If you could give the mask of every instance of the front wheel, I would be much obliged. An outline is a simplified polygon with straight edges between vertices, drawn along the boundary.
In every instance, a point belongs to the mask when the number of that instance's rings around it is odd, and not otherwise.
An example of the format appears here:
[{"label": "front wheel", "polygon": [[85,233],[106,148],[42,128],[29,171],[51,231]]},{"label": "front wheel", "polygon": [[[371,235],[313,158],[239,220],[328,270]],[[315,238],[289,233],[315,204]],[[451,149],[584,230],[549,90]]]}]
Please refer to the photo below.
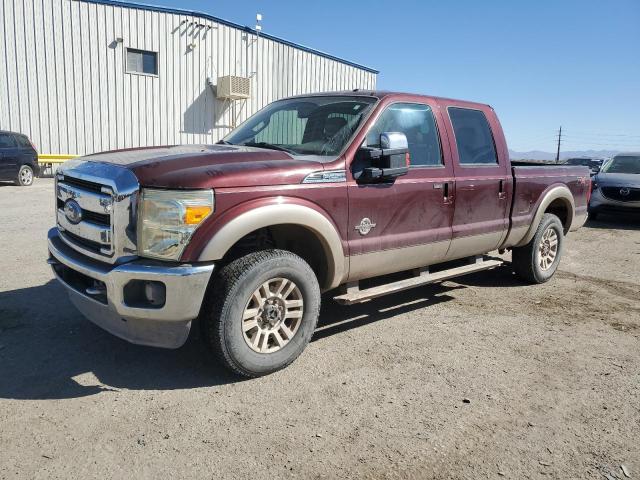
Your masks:
[{"label": "front wheel", "polygon": [[512,252],[512,265],[515,272],[521,279],[531,283],[543,283],[549,280],[554,274],[558,267],[562,252],[564,237],[563,225],[557,216],[552,214],[544,214],[533,238],[529,243],[521,247],[514,248]]},{"label": "front wheel", "polygon": [[20,186],[28,186],[32,185],[34,178],[34,172],[32,168],[28,165],[21,166],[16,179],[16,184]]},{"label": "front wheel", "polygon": [[213,282],[202,309],[200,321],[205,342],[217,359],[232,372],[247,377],[255,377],[272,373],[289,365],[300,355],[309,342],[315,330],[320,309],[320,290],[315,274],[305,261],[293,253],[281,250],[267,250],[249,254],[231,262],[220,270]]}]

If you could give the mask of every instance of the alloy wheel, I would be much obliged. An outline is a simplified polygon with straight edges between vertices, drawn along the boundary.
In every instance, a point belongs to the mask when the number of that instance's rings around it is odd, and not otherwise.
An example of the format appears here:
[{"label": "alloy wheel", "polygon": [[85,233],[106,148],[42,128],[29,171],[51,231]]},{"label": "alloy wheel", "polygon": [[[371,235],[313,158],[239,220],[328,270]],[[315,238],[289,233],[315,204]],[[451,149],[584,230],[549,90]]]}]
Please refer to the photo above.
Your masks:
[{"label": "alloy wheel", "polygon": [[255,290],[247,303],[242,316],[242,330],[245,341],[250,348],[259,353],[272,353],[281,349],[290,342],[298,330],[302,321],[304,309],[304,303],[301,291],[293,281],[285,278],[274,278],[265,282]]}]

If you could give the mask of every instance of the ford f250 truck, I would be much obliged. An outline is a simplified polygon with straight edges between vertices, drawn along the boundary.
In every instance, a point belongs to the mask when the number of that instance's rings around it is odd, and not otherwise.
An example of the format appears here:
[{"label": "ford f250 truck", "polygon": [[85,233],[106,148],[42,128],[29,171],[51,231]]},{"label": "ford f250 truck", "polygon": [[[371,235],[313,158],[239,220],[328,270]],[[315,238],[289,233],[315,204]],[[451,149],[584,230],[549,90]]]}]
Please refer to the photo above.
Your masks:
[{"label": "ford f250 truck", "polygon": [[129,149],[91,155],[65,163],[59,170],[55,181],[57,226],[48,233],[49,263],[79,310],[92,321],[117,336],[137,344],[177,349],[186,341],[193,322],[198,319],[204,341],[223,365],[240,375],[254,377],[279,370],[298,358],[316,329],[322,291],[347,304],[497,266],[501,260],[485,256],[488,252],[512,250],[512,268],[525,282],[540,283],[549,280],[559,265],[565,235],[585,223],[591,178],[587,167],[511,165],[502,129],[493,108],[483,104],[417,95],[356,90],[294,97],[271,103],[216,144]]}]

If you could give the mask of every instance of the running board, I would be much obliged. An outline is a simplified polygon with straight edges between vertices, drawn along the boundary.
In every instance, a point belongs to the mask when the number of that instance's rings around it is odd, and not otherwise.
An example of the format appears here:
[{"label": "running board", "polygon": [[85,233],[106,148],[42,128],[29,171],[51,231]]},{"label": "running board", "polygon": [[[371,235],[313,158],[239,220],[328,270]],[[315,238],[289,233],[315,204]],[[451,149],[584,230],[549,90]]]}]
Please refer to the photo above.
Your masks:
[{"label": "running board", "polygon": [[343,305],[348,305],[365,302],[378,297],[428,284],[442,281],[468,274],[491,269],[498,267],[504,264],[503,260],[493,259],[483,260],[479,258],[474,263],[429,274],[427,269],[417,269],[414,277],[382,285],[361,290],[358,287],[356,282],[347,285],[347,292],[334,297],[334,300]]}]

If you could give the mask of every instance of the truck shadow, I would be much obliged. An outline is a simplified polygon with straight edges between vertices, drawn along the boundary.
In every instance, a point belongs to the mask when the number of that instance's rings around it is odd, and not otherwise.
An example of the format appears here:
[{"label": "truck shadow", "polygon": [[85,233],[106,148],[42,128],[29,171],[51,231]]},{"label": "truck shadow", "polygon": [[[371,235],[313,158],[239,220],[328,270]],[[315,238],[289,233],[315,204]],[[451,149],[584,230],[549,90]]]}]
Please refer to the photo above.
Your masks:
[{"label": "truck shadow", "polygon": [[[0,399],[64,399],[81,397],[122,389],[166,390],[198,388],[239,382],[241,379],[228,373],[212,361],[196,334],[179,350],[168,350],[132,345],[111,335],[83,318],[71,304],[63,288],[53,279],[43,285],[0,293]],[[318,327],[312,341],[316,341],[378,321],[390,319],[396,315],[421,309],[453,299],[452,291],[466,286],[450,283],[446,285],[429,285],[353,306],[340,306],[325,295]],[[488,271],[486,275],[498,275]]]}]

